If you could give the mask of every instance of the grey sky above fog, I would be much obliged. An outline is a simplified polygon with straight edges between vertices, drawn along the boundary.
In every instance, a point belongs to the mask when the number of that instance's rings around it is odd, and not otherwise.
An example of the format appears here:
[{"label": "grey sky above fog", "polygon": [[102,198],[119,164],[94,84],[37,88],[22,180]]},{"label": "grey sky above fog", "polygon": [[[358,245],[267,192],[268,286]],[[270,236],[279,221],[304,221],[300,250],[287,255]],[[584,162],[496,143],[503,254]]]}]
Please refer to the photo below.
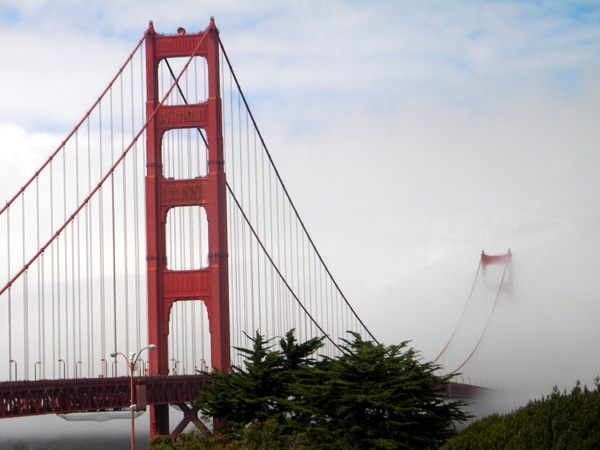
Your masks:
[{"label": "grey sky above fog", "polygon": [[357,1],[239,2],[145,1],[85,2],[0,0],[0,202],[10,197],[50,154],[95,100],[143,34],[151,19],[159,33],[174,33],[179,25],[191,32],[203,30],[214,15],[223,42],[280,173],[318,247],[342,289],[377,337],[388,344],[409,340],[429,358],[434,358],[452,333],[468,295],[482,249],[489,253],[514,252],[515,298],[500,305],[479,359],[492,383],[509,382],[536,395],[547,393],[554,383],[567,388],[577,379],[589,383],[600,371],[599,341],[600,295],[600,183],[597,170],[600,165],[600,7],[596,2],[528,1]]}]

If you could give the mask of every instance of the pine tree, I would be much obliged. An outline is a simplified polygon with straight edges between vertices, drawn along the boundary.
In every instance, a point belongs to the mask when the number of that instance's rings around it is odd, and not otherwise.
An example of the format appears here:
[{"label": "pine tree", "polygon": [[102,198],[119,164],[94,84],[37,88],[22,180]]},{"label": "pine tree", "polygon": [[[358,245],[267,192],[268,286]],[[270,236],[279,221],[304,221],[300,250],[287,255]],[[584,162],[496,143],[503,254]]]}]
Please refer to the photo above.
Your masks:
[{"label": "pine tree", "polygon": [[343,355],[336,358],[328,358],[318,366],[320,381],[303,387],[304,401],[314,409],[314,425],[307,435],[311,443],[318,442],[322,448],[422,448],[437,447],[455,433],[454,424],[469,417],[461,411],[462,402],[446,402],[442,396],[442,391],[449,378],[435,375],[439,367],[427,362],[420,362],[416,351],[408,346],[406,342],[396,345],[386,346],[363,340],[359,334],[351,333],[353,340],[344,340]]},{"label": "pine tree", "polygon": [[354,449],[389,448],[422,448],[437,447],[453,434],[455,422],[467,420],[468,416],[460,410],[462,403],[445,401],[441,394],[449,378],[437,376],[438,366],[419,360],[419,354],[405,343],[389,346],[363,340],[359,334],[351,332],[352,340],[343,340],[341,356],[316,359],[313,355],[322,345],[322,338],[315,338],[301,343],[296,342],[293,329],[279,341],[279,350],[273,350],[272,340],[267,340],[257,332],[252,340],[252,349],[238,348],[245,356],[244,368],[234,367],[231,373],[216,371],[210,373],[214,381],[202,394],[198,406],[204,414],[227,420],[230,438],[239,442],[243,438],[245,428],[251,424],[257,429],[268,421],[277,425],[278,437],[299,438],[311,448],[350,448]]},{"label": "pine tree", "polygon": [[300,379],[307,376],[315,360],[310,356],[322,345],[322,338],[314,338],[299,344],[294,337],[294,330],[290,330],[279,342],[281,350],[272,350],[272,339],[267,340],[257,331],[253,339],[247,336],[253,344],[251,349],[235,348],[245,355],[244,368],[233,366],[230,373],[217,370],[208,373],[214,381],[201,395],[198,406],[204,414],[226,420],[230,429],[235,432],[240,430],[255,419],[261,422],[271,419],[278,423],[284,433],[291,433],[299,428],[301,413],[294,411],[294,400],[296,394],[290,388]]}]

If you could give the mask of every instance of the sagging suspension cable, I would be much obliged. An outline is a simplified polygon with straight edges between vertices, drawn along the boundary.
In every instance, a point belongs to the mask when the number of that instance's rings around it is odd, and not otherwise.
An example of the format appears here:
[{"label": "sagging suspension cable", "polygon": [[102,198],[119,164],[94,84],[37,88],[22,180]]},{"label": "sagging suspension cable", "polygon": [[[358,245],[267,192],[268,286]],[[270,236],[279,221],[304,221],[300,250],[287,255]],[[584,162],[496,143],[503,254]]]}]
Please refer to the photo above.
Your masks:
[{"label": "sagging suspension cable", "polygon": [[347,306],[352,312],[354,316],[373,340],[378,344],[380,343],[358,315],[340,288],[323,259],[312,239],[294,204],[274,162],[256,122],[242,89],[231,63],[225,50],[222,42],[219,37],[219,46],[224,56],[237,87],[239,93],[244,103],[247,112],[251,120],[273,170],[293,211],[314,251],[331,280]]},{"label": "sagging suspension cable", "polygon": [[455,374],[464,367],[467,362],[469,361],[476,351],[481,343],[485,335],[490,323],[497,305],[503,287],[504,281],[505,276],[507,271],[508,265],[505,265],[501,280],[495,298],[493,307],[488,317],[488,319],[479,339],[477,343],[471,352],[462,364],[448,374]]},{"label": "sagging suspension cable", "polygon": [[250,229],[260,247],[285,286],[305,313],[326,338],[339,350],[342,351],[341,347],[330,337],[306,308],[287,281],[275,263],[272,257],[267,250],[242,208],[241,205],[229,185],[227,183],[227,188],[233,199],[244,220]]},{"label": "sagging suspension cable", "polygon": [[471,301],[475,286],[480,273],[482,266],[482,264],[480,260],[474,279],[467,301],[461,315],[453,332],[447,343],[437,356],[432,362],[435,364],[440,358],[444,353],[452,342],[465,316]]},{"label": "sagging suspension cable", "polygon": [[[342,351],[341,347],[326,332],[310,313],[299,298],[277,266],[275,262],[258,235],[254,227],[245,213],[239,201],[228,182],[226,180],[226,186],[229,193],[234,201],[236,207],[241,214],[245,222],[251,231],[258,244],[281,280],[300,307],[325,337],[340,351]],[[188,103],[187,99],[178,83],[176,83],[178,91],[186,105]],[[197,130],[206,146],[208,146],[207,140],[201,128],[197,127]],[[165,61],[168,69],[172,77],[175,78],[174,73],[167,59]],[[297,217],[297,213],[294,207],[294,209]],[[256,130],[256,124],[254,123],[255,128]]]}]

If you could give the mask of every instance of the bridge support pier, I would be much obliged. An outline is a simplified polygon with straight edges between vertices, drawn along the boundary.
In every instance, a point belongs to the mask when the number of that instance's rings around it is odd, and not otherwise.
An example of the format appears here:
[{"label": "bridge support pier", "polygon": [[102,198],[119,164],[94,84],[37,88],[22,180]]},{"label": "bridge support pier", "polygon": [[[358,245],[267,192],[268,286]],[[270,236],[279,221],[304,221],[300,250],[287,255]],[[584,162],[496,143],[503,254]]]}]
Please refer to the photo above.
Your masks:
[{"label": "bridge support pier", "polygon": [[182,432],[189,423],[193,423],[203,434],[207,435],[210,431],[200,420],[197,414],[199,409],[191,405],[184,403],[179,403],[175,405],[183,412],[184,416],[180,423],[176,427],[171,434],[171,437],[174,439]]},{"label": "bridge support pier", "polygon": [[168,405],[155,405],[149,407],[150,413],[150,431],[151,437],[155,437],[159,435],[170,435],[169,426],[169,416]]}]

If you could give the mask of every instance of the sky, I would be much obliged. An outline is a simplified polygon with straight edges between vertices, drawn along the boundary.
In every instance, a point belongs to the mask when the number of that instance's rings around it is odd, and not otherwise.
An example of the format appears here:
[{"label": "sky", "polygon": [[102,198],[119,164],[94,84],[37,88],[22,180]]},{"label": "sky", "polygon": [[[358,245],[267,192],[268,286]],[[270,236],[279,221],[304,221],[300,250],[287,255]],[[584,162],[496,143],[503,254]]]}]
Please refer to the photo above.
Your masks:
[{"label": "sky", "polygon": [[600,129],[596,123],[600,104],[600,4],[596,1],[535,1],[323,0],[233,2],[209,1],[126,1],[0,0],[0,202],[10,197],[60,142],[96,99],[152,21],[158,33],[172,34],[181,25],[190,32],[203,31],[212,15],[272,156],[306,225],[339,285],[378,339],[387,344],[409,340],[431,360],[449,339],[465,305],[482,250],[493,255],[513,251],[514,295],[499,305],[478,358],[490,383],[529,398],[548,393],[554,384],[567,389],[578,379],[590,385],[600,370],[599,338],[600,296]]}]

